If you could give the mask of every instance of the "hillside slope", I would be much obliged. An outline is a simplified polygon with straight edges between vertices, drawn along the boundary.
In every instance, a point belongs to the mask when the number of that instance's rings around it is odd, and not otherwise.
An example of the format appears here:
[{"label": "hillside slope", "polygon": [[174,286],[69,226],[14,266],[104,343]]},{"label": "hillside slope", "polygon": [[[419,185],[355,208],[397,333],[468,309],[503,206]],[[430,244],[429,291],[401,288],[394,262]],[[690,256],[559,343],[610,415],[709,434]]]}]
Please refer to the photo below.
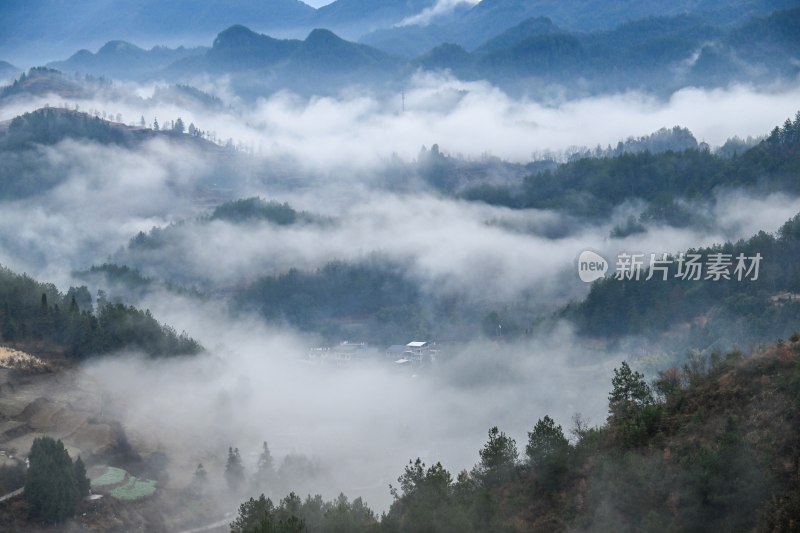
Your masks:
[{"label": "hillside slope", "polygon": [[625,362],[615,369],[609,401],[609,417],[605,425],[591,428],[576,415],[572,442],[568,441],[561,426],[546,415],[532,427],[522,453],[514,440],[494,426],[474,468],[454,476],[439,463],[430,466],[411,460],[391,490],[395,501],[380,521],[359,498],[350,502],[343,496],[330,502],[290,494],[276,506],[263,497],[245,502],[231,527],[233,532],[304,531],[397,532],[538,532],[797,531],[800,514],[800,334],[746,358],[740,352],[692,358],[684,367],[663,370],[651,385]]}]

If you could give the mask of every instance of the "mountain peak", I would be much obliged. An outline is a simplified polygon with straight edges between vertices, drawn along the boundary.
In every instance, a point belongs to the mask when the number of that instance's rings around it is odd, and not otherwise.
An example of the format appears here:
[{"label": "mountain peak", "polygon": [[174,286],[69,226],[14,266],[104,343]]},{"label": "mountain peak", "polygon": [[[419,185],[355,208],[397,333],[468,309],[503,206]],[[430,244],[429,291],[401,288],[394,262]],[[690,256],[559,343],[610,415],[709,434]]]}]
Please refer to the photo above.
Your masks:
[{"label": "mountain peak", "polygon": [[227,42],[240,42],[246,39],[254,39],[259,37],[259,34],[240,24],[236,24],[220,32],[215,39],[213,43],[214,47]]},{"label": "mountain peak", "polygon": [[238,68],[264,67],[272,65],[286,58],[298,45],[300,41],[276,39],[267,35],[257,33],[244,26],[236,24],[219,33],[214,41],[213,46],[206,56],[221,62],[220,65]]},{"label": "mountain peak", "polygon": [[317,28],[312,30],[306,38],[305,42],[311,44],[324,44],[345,42],[345,40],[341,38],[331,31],[327,29]]},{"label": "mountain peak", "polygon": [[129,53],[144,52],[143,49],[131,43],[120,40],[113,40],[108,42],[99,49],[97,53],[102,54]]}]

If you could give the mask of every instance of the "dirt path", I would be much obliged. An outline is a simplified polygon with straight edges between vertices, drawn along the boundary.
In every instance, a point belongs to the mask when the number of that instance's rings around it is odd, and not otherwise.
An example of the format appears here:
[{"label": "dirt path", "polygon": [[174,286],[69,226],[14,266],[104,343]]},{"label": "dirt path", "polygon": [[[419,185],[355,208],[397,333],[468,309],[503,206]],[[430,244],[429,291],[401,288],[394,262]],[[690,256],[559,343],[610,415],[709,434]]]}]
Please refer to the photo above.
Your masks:
[{"label": "dirt path", "polygon": [[203,526],[200,527],[182,531],[179,533],[200,533],[211,530],[223,527],[227,527],[233,520],[229,517],[214,523]]},{"label": "dirt path", "polygon": [[15,491],[12,492],[2,496],[0,496],[0,503],[13,498],[24,493],[24,488],[20,488]]}]

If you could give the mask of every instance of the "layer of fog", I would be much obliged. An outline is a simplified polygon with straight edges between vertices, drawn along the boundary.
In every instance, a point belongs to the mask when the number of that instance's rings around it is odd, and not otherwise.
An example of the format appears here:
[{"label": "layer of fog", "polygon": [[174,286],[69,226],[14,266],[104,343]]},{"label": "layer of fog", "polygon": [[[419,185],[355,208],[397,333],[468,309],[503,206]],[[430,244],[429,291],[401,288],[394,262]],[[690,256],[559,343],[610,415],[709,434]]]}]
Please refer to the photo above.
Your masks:
[{"label": "layer of fog", "polygon": [[118,85],[113,97],[78,102],[54,97],[6,102],[0,109],[0,121],[45,105],[80,105],[82,110],[106,111],[113,116],[121,114],[124,122],[138,124],[142,116],[150,126],[156,117],[162,125],[181,116],[186,124],[192,123],[223,141],[228,139],[266,157],[291,157],[312,171],[326,175],[375,171],[395,153],[407,161],[415,158],[421,147],[438,143],[444,151],[476,159],[489,154],[514,162],[529,162],[534,152],[565,150],[575,146],[615,145],[619,140],[678,125],[688,127],[698,139],[717,147],[736,134],[741,137],[764,135],[797,111],[800,86],[780,86],[771,91],[759,91],[743,85],[711,90],[684,88],[665,101],[642,93],[631,92],[571,100],[554,97],[546,101],[516,99],[484,82],[465,82],[440,74],[418,73],[404,90],[386,96],[367,91],[346,92],[337,97],[302,98],[284,91],[248,104],[237,97],[225,77],[195,79],[195,86],[220,97],[226,106],[221,110],[211,110],[189,102],[173,103],[145,98],[153,93],[155,86]]},{"label": "layer of fog", "polygon": [[[546,300],[565,293],[558,282],[580,250],[589,247],[611,253],[624,248],[656,253],[746,237],[761,229],[773,230],[798,210],[794,200],[777,196],[757,200],[727,196],[694,206],[699,210],[716,209],[711,227],[679,230],[654,228],[619,242],[608,238],[611,229],[628,215],[625,207],[606,222],[587,227],[557,213],[530,211],[518,212],[442,199],[425,193],[394,195],[372,189],[391,166],[393,153],[413,162],[421,146],[439,142],[445,150],[478,160],[488,152],[517,162],[529,161],[531,153],[610,143],[678,123],[691,129],[700,140],[720,145],[728,136],[762,135],[794,113],[800,92],[798,86],[764,93],[741,86],[711,91],[686,88],[665,101],[635,93],[545,103],[514,99],[491,86],[430,74],[419,74],[405,93],[406,113],[400,113],[400,94],[385,100],[369,93],[307,100],[284,92],[261,100],[250,110],[231,91],[225,80],[205,80],[200,87],[220,96],[227,107],[213,111],[188,101],[168,103],[150,98],[155,88],[122,84],[101,98],[78,102],[82,110],[101,110],[135,124],[142,115],[150,124],[156,116],[163,125],[179,116],[222,139],[230,137],[257,152],[249,169],[232,167],[220,173],[213,160],[196,150],[154,141],[135,151],[70,142],[41,150],[46,172],[65,174],[64,184],[33,199],[5,202],[0,262],[66,284],[67,272],[112,258],[130,261],[150,275],[181,281],[227,285],[293,267],[314,268],[334,259],[354,260],[375,252],[413,264],[412,276],[448,290],[479,289],[502,298],[524,289],[537,290]],[[265,224],[244,230],[220,221],[198,230],[192,225],[183,229],[185,240],[162,254],[133,257],[114,255],[135,233],[204,214],[194,194],[201,183],[212,185],[220,180],[229,199],[257,194],[334,218],[335,224],[281,229]],[[75,106],[77,102],[52,97],[7,101],[0,109],[0,121],[47,104]],[[276,186],[275,168],[289,160],[287,174],[296,170],[296,191]],[[734,202],[756,202],[747,210]],[[187,259],[176,266],[174,257]]]},{"label": "layer of fog", "polygon": [[[237,446],[242,450],[248,472],[253,473],[261,441],[268,441],[278,462],[287,455],[302,453],[317,463],[320,470],[313,476],[299,478],[277,490],[317,491],[330,498],[342,490],[351,497],[363,496],[373,508],[384,509],[390,503],[389,488],[407,460],[419,456],[428,462],[441,460],[453,473],[474,465],[488,428],[496,424],[513,436],[523,451],[527,431],[546,413],[569,429],[572,414],[580,412],[596,424],[603,423],[612,370],[622,359],[633,360],[655,354],[639,347],[609,351],[577,338],[566,324],[535,338],[512,343],[481,341],[443,346],[437,367],[407,372],[388,360],[343,368],[311,365],[303,361],[312,340],[291,331],[271,329],[256,318],[230,318],[221,302],[200,304],[193,299],[155,293],[141,302],[159,318],[199,339],[211,352],[196,358],[153,361],[124,356],[99,360],[84,367],[89,381],[102,384],[112,413],[121,418],[133,443],[142,450],[167,452],[171,460],[170,474],[176,487],[188,484],[195,465],[203,461],[212,478],[220,481],[227,446]],[[774,229],[799,209],[798,200],[776,195],[758,200],[733,194],[720,199],[710,213],[721,222],[717,235],[748,235],[759,228]],[[697,244],[701,236],[691,231],[659,229],[622,240],[605,239],[600,247],[606,254],[618,249],[660,252]],[[543,250],[532,239],[507,252],[508,260],[533,261],[525,275],[542,275]],[[549,243],[557,268],[570,269],[579,242],[568,240]],[[410,200],[429,204],[449,215],[465,217],[471,207],[428,197]],[[452,259],[453,276],[472,276],[473,258],[461,256]],[[473,247],[484,246],[484,255],[501,254],[503,247],[491,248],[488,239],[476,238]],[[254,245],[240,231],[221,240],[242,240],[242,254]],[[191,250],[175,256],[183,266],[196,260]],[[298,244],[311,249],[326,238]],[[463,235],[481,230],[475,222]],[[240,252],[229,250],[216,257],[235,256]],[[396,235],[425,228],[399,229]],[[279,238],[274,234],[263,242]]]},{"label": "layer of fog", "polygon": [[455,473],[476,463],[489,426],[497,425],[515,437],[523,453],[527,433],[544,414],[550,414],[568,429],[573,413],[581,412],[595,423],[603,423],[612,367],[619,364],[618,357],[579,343],[566,326],[534,342],[498,345],[488,341],[444,347],[438,367],[409,372],[388,361],[341,368],[303,364],[305,340],[285,331],[269,330],[256,320],[231,321],[221,310],[172,297],[151,303],[155,313],[181,328],[185,327],[212,349],[210,354],[190,359],[147,361],[129,355],[98,360],[85,366],[86,388],[101,387],[108,411],[122,420],[131,442],[143,451],[164,451],[170,458],[170,476],[176,488],[188,484],[197,462],[204,462],[211,478],[220,482],[228,446],[240,447],[248,473],[253,474],[261,442],[267,440],[278,463],[288,454],[304,454],[321,467],[317,475],[288,484],[294,490],[320,492],[330,498],[342,490],[351,497],[362,496],[376,509],[385,509],[390,501],[388,484],[394,482],[407,460],[420,457],[428,463],[439,460]]},{"label": "layer of fog", "polygon": [[[773,231],[800,210],[799,200],[779,194],[753,198],[734,192],[721,193],[689,207],[708,221],[703,227],[672,228],[649,225],[646,232],[619,239],[609,238],[614,227],[642,210],[636,203],[622,206],[607,220],[589,223],[555,212],[536,210],[513,210],[445,198],[424,192],[401,194],[357,186],[349,179],[323,181],[293,190],[274,188],[269,178],[249,175],[246,168],[233,168],[225,183],[230,200],[252,194],[289,203],[296,208],[330,217],[330,222],[282,227],[268,223],[234,224],[224,221],[194,222],[211,211],[198,188],[218,178],[219,161],[192,148],[156,139],[135,150],[69,141],[39,151],[36,171],[60,176],[62,183],[29,199],[4,201],[0,225],[0,264],[67,287],[72,273],[109,260],[138,268],[146,275],[209,291],[240,286],[263,275],[283,273],[291,268],[314,270],[333,260],[358,261],[375,254],[409,266],[409,276],[433,292],[465,294],[475,300],[511,300],[523,293],[534,294],[538,302],[555,303],[582,295],[585,288],[574,276],[574,260],[582,249],[592,248],[612,256],[620,251],[651,253],[673,252],[748,237],[761,230]],[[139,232],[181,221],[187,222],[170,230],[169,246],[125,251],[128,241]]]},{"label": "layer of fog", "polygon": [[[360,261],[375,253],[409,267],[408,275],[433,293],[467,295],[475,300],[514,300],[524,292],[543,304],[576,296],[583,287],[569,278],[577,253],[591,247],[613,256],[618,252],[675,253],[688,248],[744,239],[762,230],[773,231],[800,210],[800,199],[777,194],[752,199],[737,193],[720,194],[711,202],[698,202],[690,208],[705,213],[712,225],[704,228],[674,228],[651,225],[647,231],[621,239],[609,238],[614,226],[623,222],[627,214],[637,212],[634,206],[624,206],[608,221],[591,225],[551,212],[535,210],[517,211],[445,199],[427,195],[401,195],[374,193],[351,196],[349,205],[340,205],[335,222],[328,224],[302,224],[288,228],[265,223],[243,225],[219,221],[173,227],[166,247],[125,251],[111,257],[116,262],[139,268],[146,275],[186,285],[225,288],[237,286],[258,276],[279,274],[293,268],[314,270],[333,260]],[[312,210],[322,207],[317,191],[307,196],[288,197],[295,205]],[[184,258],[176,265],[175,257]]]},{"label": "layer of fog", "polygon": [[[773,231],[800,210],[799,200],[778,194],[753,199],[737,193],[718,194],[712,201],[696,203],[692,208],[707,215],[709,226],[697,228],[648,227],[648,231],[622,239],[609,238],[612,229],[641,207],[624,205],[609,220],[589,224],[555,212],[535,210],[518,211],[444,198],[425,193],[403,194],[353,187],[348,181],[273,193],[269,184],[242,177],[229,180],[231,198],[254,194],[291,203],[294,207],[331,217],[331,222],[280,227],[268,223],[234,224],[224,221],[195,223],[197,217],[209,214],[209,208],[199,203],[196,187],[215,165],[195,150],[161,141],[150,142],[136,150],[67,141],[41,151],[41,172],[62,172],[63,183],[32,198],[3,202],[3,215],[0,219],[0,264],[67,286],[72,272],[111,260],[138,268],[146,275],[208,290],[236,287],[263,275],[283,273],[290,268],[313,270],[333,260],[358,261],[376,253],[409,267],[409,276],[434,292],[464,294],[474,299],[509,300],[523,292],[534,293],[539,302],[555,302],[580,295],[585,288],[573,275],[575,257],[586,247],[613,254],[619,251],[661,253],[749,237],[760,230]],[[149,250],[123,251],[135,233],[181,221],[188,222],[172,229],[168,246]]]},{"label": "layer of fog", "polygon": [[[399,97],[388,100],[363,95],[305,100],[284,93],[261,101],[250,112],[237,111],[240,102],[211,85],[205,87],[222,95],[233,110],[217,112],[133,99],[81,102],[81,107],[120,113],[129,121],[178,118],[260,149],[264,164],[289,155],[317,178],[298,190],[273,189],[270,179],[233,167],[225,180],[231,197],[257,194],[334,218],[331,224],[278,228],[268,224],[234,225],[224,222],[185,225],[177,246],[151,255],[125,258],[146,273],[168,278],[183,276],[210,286],[227,286],[292,267],[314,268],[334,259],[356,260],[375,252],[410,263],[410,276],[435,289],[465,292],[475,298],[512,298],[520,291],[534,292],[544,303],[586,292],[574,271],[576,256],[587,247],[611,256],[619,251],[657,253],[748,237],[760,230],[773,231],[800,210],[798,199],[778,194],[754,198],[730,190],[693,207],[708,212],[708,226],[682,229],[657,227],[621,240],[608,237],[613,227],[642,206],[624,205],[610,219],[590,225],[550,211],[515,211],[443,198],[431,193],[397,194],[370,187],[370,174],[381,173],[393,151],[411,161],[421,146],[439,142],[445,149],[478,159],[485,152],[525,163],[533,151],[608,143],[675,124],[689,127],[701,139],[718,145],[730,136],[762,135],[796,111],[798,88],[763,95],[743,87],[708,92],[686,88],[664,103],[636,93],[548,104],[514,100],[484,84],[420,76],[406,94],[406,114],[399,113]],[[277,458],[296,451],[319,458],[330,477],[313,485],[328,496],[341,489],[382,510],[390,500],[387,488],[410,458],[439,459],[452,471],[472,466],[489,427],[496,424],[513,435],[522,450],[526,432],[546,413],[565,426],[577,410],[602,423],[612,369],[626,354],[602,352],[581,343],[566,326],[527,343],[499,344],[478,341],[446,351],[438,369],[411,377],[388,364],[335,370],[301,364],[309,340],[294,332],[272,330],[256,319],[231,320],[222,303],[201,305],[174,295],[150,294],[143,303],[157,318],[200,340],[211,353],[192,359],[150,361],[129,357],[103,359],[86,365],[86,379],[105,386],[111,403],[137,445],[163,449],[173,457],[174,481],[187,480],[199,461],[219,466],[230,444],[242,449],[251,472],[261,440],[269,441]],[[63,183],[30,199],[3,201],[0,217],[0,263],[67,288],[72,272],[112,258],[136,232],[205,214],[209,207],[192,195],[198,183],[214,181],[214,162],[194,149],[159,140],[133,150],[68,141],[41,151],[42,168],[62,173]],[[41,105],[46,99],[3,106],[0,118],[7,119]]]},{"label": "layer of fog", "polygon": [[32,165],[36,171],[63,180],[60,185],[29,198],[3,201],[0,219],[0,263],[16,271],[23,272],[63,285],[68,280],[72,270],[84,268],[108,256],[135,233],[172,219],[192,216],[199,211],[188,194],[191,182],[206,171],[206,160],[201,154],[160,142],[151,142],[137,152],[122,148],[66,141],[56,146],[41,149]]}]

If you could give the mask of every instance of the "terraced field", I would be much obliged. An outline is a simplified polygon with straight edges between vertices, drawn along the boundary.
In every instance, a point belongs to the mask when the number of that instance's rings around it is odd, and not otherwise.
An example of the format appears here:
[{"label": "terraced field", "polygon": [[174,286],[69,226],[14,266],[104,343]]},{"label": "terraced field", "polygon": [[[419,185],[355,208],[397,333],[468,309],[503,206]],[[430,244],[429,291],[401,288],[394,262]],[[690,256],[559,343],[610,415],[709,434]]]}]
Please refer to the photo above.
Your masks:
[{"label": "terraced field", "polygon": [[139,500],[153,495],[156,489],[156,482],[148,479],[141,479],[131,476],[126,484],[120,486],[114,489],[110,493],[111,496],[120,500],[129,501]]},{"label": "terraced field", "polygon": [[120,468],[107,466],[109,467],[93,467],[90,472],[91,486],[96,491],[110,496],[119,500],[128,501],[134,501],[146,498],[153,495],[156,490],[156,481],[148,479],[138,478],[129,474],[126,470]]},{"label": "terraced field", "polygon": [[126,471],[122,469],[114,467],[107,467],[105,472],[98,477],[91,480],[91,486],[94,488],[100,488],[118,485],[124,481],[128,475]]}]

